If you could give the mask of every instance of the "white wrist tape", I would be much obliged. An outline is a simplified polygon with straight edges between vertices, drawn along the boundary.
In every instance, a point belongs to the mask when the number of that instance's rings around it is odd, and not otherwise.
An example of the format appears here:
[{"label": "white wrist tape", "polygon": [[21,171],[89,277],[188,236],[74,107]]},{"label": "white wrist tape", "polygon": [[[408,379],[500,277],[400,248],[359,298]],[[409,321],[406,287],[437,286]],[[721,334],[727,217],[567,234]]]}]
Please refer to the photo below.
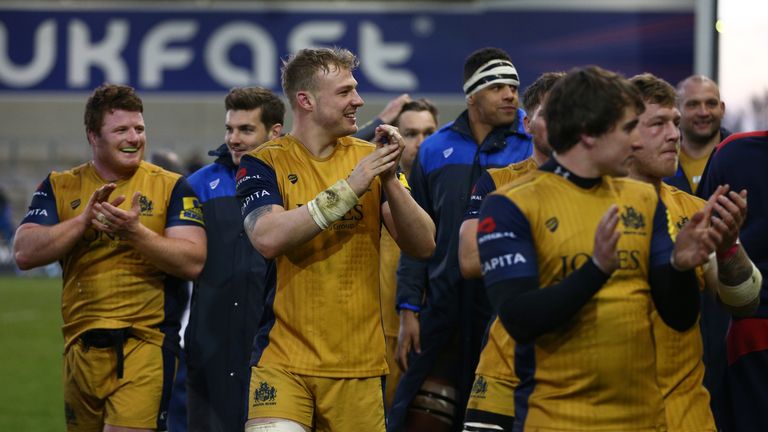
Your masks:
[{"label": "white wrist tape", "polygon": [[307,205],[310,214],[317,225],[323,230],[327,228],[334,222],[341,218],[358,203],[358,197],[346,180],[342,179],[327,189],[319,193],[314,199],[309,201]]},{"label": "white wrist tape", "polygon": [[304,432],[307,430],[300,424],[292,420],[276,419],[271,421],[263,423],[250,424],[245,427],[245,432]]},{"label": "white wrist tape", "polygon": [[738,307],[747,305],[758,297],[762,282],[762,274],[752,262],[753,271],[749,278],[737,286],[731,286],[720,283],[718,285],[718,295],[723,303],[731,306]]}]

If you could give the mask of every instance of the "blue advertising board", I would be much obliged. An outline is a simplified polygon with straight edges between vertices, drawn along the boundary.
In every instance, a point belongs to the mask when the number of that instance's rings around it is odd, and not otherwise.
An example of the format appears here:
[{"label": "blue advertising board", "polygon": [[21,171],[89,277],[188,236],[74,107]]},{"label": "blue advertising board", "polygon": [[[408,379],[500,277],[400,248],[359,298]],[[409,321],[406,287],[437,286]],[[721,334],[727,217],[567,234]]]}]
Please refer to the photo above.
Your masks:
[{"label": "blue advertising board", "polygon": [[658,12],[517,10],[488,8],[395,10],[386,12],[371,10],[343,11],[339,9],[324,11],[253,9],[176,9],[169,7],[162,9],[0,9],[0,93],[84,92],[104,82],[129,84],[142,92],[221,92],[233,86],[258,85],[280,92],[280,60],[301,47],[340,46],[352,50],[360,58],[360,69],[356,74],[361,92],[384,93],[460,94],[463,62],[467,55],[479,47],[496,46],[509,52],[520,74],[523,88],[544,71],[565,70],[577,65],[594,64],[629,75],[649,71],[674,83],[693,72],[694,16],[692,11],[662,11]]}]

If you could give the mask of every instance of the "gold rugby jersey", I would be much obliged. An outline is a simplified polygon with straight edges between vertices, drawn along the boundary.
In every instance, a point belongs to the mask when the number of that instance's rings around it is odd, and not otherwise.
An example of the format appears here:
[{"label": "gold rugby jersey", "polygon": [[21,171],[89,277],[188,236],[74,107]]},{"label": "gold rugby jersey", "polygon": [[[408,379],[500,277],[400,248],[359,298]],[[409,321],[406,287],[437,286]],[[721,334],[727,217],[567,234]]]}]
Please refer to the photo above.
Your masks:
[{"label": "gold rugby jersey", "polygon": [[[178,280],[167,275],[118,237],[102,233],[90,227],[62,260],[63,278],[62,305],[63,331],[67,348],[82,333],[91,329],[110,329],[131,327],[134,335],[157,345],[165,343],[164,333],[175,340],[186,293],[179,293]],[[142,160],[136,172],[130,179],[115,181],[117,188],[110,196],[109,202],[123,194],[127,199],[118,207],[125,209],[130,208],[134,192],[140,191],[140,223],[161,236],[167,227],[182,225],[203,226],[201,206],[193,190],[181,176]],[[108,182],[98,176],[91,162],[63,172],[52,172],[35,193],[28,214],[22,222],[53,225],[76,217],[82,213],[94,191]],[[168,284],[173,278],[175,285]]]},{"label": "gold rugby jersey", "polygon": [[[257,365],[283,368],[298,374],[326,377],[368,377],[384,375],[387,371],[379,289],[379,252],[382,221],[381,215],[382,191],[380,180],[376,177],[358,203],[346,215],[306,243],[276,258],[276,278],[274,291],[269,297],[262,326],[254,342],[254,360]],[[304,205],[319,193],[350,174],[361,159],[375,150],[375,145],[352,137],[339,138],[332,154],[324,159],[313,157],[295,137],[288,135],[266,143],[243,158],[237,176],[237,188],[245,216],[254,208],[275,203],[290,211]]]},{"label": "gold rugby jersey", "polygon": [[692,191],[692,193],[696,193],[697,188],[700,183],[702,174],[705,169],[707,163],[710,158],[709,154],[697,159],[690,157],[686,152],[681,149],[679,152],[679,164]]},{"label": "gold rugby jersey", "polygon": [[[679,332],[667,326],[661,319],[658,313],[655,309],[652,313],[653,332],[657,348],[657,366],[659,383],[665,401],[667,425],[670,431],[688,431],[695,432],[716,430],[710,406],[710,396],[703,384],[704,372],[702,339],[699,326],[696,325],[684,332]],[[673,239],[694,214],[705,206],[706,201],[666,184],[662,183],[659,194],[667,209],[673,231],[672,235]],[[697,267],[697,275],[701,287],[704,286],[702,270]]]},{"label": "gold rugby jersey", "polygon": [[[557,174],[538,170],[495,193],[507,198],[489,198],[483,209],[480,224],[486,234],[478,237],[486,285],[512,278],[537,276],[542,289],[559,282],[590,259],[597,225],[606,210],[613,204],[618,205],[621,236],[618,245],[619,267],[599,291],[565,324],[536,338],[532,343],[518,344],[515,349],[515,372],[520,380],[515,393],[516,417],[526,431],[560,431],[564,430],[615,431],[622,430],[645,431],[663,430],[665,422],[663,401],[656,378],[656,358],[651,326],[652,302],[648,280],[649,266],[669,259],[671,244],[668,225],[655,190],[651,185],[627,179],[605,177],[593,187],[586,189]],[[515,217],[525,218],[518,226],[527,226],[530,232],[505,231],[511,226],[502,219]],[[508,249],[509,245],[520,245],[523,237],[531,239],[526,249]]]},{"label": "gold rugby jersey", "polygon": [[513,181],[519,178],[523,175],[538,168],[538,165],[532,157],[522,161],[508,165],[508,166],[500,168],[493,168],[486,170],[491,177],[496,185],[497,189],[512,182]]}]

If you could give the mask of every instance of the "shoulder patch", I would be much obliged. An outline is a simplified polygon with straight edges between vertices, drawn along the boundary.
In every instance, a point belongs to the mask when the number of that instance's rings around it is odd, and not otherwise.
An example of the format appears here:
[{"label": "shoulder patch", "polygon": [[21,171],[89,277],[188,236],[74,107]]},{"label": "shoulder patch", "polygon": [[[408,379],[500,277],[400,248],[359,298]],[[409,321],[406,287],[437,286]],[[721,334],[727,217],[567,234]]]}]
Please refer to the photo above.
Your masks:
[{"label": "shoulder patch", "polygon": [[183,208],[180,213],[179,217],[181,220],[194,221],[204,225],[204,222],[202,208],[198,198],[196,197],[183,197]]}]

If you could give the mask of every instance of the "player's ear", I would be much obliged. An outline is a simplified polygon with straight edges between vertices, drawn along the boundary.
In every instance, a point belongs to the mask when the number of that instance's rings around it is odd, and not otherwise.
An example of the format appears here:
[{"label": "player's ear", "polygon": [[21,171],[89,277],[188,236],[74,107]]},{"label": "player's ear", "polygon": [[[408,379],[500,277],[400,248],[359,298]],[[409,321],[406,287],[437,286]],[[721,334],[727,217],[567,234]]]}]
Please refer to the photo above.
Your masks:
[{"label": "player's ear", "polygon": [[596,141],[596,137],[594,136],[589,135],[585,134],[581,134],[580,137],[580,141],[584,143],[588,148],[590,148],[594,147]]},{"label": "player's ear", "polygon": [[267,134],[267,139],[270,140],[275,139],[279,137],[282,131],[283,125],[279,123],[272,125]]},{"label": "player's ear", "polygon": [[530,126],[530,119],[527,113],[523,118],[523,124],[525,132],[529,134],[531,133]]},{"label": "player's ear", "polygon": [[89,144],[89,145],[93,146],[96,141],[97,135],[97,133],[89,130],[88,132],[87,130],[87,137]]},{"label": "player's ear", "polygon": [[310,111],[312,111],[314,106],[314,100],[313,96],[310,92],[306,91],[300,91],[296,93],[297,102],[298,106],[303,109]]}]

